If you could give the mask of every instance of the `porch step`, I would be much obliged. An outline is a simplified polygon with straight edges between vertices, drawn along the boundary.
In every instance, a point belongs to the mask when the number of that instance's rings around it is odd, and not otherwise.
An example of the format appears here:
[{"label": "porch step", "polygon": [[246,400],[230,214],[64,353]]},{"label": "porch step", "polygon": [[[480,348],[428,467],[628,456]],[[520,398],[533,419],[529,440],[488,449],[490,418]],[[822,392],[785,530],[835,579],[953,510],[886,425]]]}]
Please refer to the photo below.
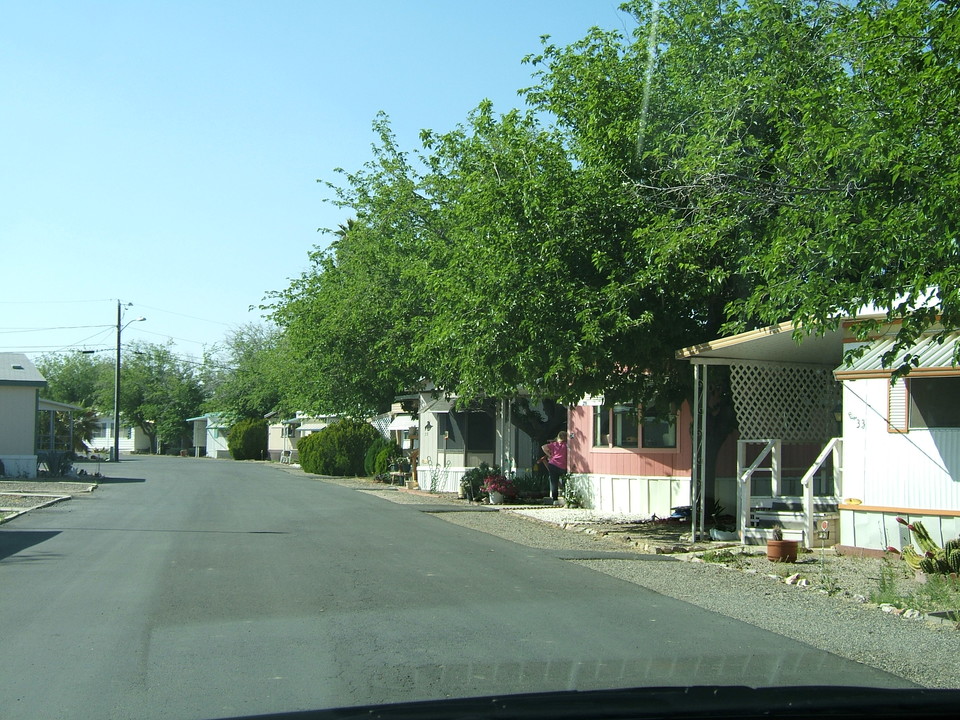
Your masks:
[{"label": "porch step", "polygon": [[[743,543],[746,545],[765,545],[769,539],[773,539],[773,533],[771,529],[761,528],[749,528],[743,532]],[[803,544],[804,540],[804,533],[803,529],[786,528],[782,528],[783,540],[795,540]]]}]

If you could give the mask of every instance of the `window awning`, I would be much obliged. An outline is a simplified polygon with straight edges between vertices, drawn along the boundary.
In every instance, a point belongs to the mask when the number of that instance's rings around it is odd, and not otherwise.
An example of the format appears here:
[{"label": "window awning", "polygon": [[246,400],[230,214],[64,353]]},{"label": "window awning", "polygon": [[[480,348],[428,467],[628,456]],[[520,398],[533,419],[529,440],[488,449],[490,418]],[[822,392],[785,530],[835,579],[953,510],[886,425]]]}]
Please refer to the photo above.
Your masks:
[{"label": "window awning", "polygon": [[402,414],[394,417],[387,428],[390,431],[405,431],[417,426],[418,422],[410,415]]}]

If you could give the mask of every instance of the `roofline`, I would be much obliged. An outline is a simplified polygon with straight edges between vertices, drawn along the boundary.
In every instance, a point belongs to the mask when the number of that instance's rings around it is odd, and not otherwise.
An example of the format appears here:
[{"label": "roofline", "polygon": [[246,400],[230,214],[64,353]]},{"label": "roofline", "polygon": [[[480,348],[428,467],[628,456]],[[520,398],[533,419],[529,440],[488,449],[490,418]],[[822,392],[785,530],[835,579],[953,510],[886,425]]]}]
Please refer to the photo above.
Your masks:
[{"label": "roofline", "polygon": [[[880,379],[888,379],[895,373],[895,368],[882,369],[844,370],[835,370],[834,375],[837,380]],[[953,377],[960,376],[960,367],[924,367],[922,368],[911,368],[905,379],[916,377]]]},{"label": "roofline", "polygon": [[794,328],[794,321],[786,321],[779,324],[749,331],[717,339],[680,349],[676,353],[676,359],[687,359],[694,358],[706,352],[736,346],[746,342],[768,336],[782,333],[788,331],[792,332]]}]

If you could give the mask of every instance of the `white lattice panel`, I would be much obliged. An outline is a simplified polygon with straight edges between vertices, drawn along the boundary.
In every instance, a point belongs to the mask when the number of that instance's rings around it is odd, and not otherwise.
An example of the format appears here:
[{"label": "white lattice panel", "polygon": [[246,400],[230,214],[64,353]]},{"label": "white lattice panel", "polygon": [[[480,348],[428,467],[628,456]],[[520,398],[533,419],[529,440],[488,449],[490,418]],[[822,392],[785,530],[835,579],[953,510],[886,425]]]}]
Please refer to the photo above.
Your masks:
[{"label": "white lattice panel", "polygon": [[787,442],[825,442],[837,433],[837,425],[834,413],[840,401],[840,386],[833,378],[832,371],[828,368],[766,364],[731,364],[731,383],[740,436],[751,438],[778,438]]}]

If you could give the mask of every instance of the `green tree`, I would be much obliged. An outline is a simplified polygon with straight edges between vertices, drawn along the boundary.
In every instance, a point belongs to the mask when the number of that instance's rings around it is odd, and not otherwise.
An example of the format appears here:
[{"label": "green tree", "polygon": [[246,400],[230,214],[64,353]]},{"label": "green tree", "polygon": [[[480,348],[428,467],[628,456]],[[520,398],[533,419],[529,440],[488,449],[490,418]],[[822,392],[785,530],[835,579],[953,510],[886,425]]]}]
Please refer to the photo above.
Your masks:
[{"label": "green tree", "polygon": [[339,190],[337,204],[355,209],[358,217],[340,228],[331,247],[315,249],[310,255],[311,268],[293,281],[286,290],[271,294],[267,311],[284,332],[285,377],[293,391],[286,402],[298,408],[361,417],[384,411],[400,388],[411,387],[425,375],[417,346],[423,335],[423,320],[435,303],[425,290],[430,260],[425,250],[425,238],[434,232],[431,226],[436,212],[421,192],[420,179],[403,153],[398,150],[385,118],[380,117],[374,126],[381,139],[373,160],[359,172],[345,175],[348,187]]},{"label": "green tree", "polygon": [[221,346],[214,348],[209,361],[205,364],[210,376],[203,386],[211,395],[206,408],[236,419],[260,419],[270,412],[278,409],[281,402],[281,389],[284,384],[283,376],[278,366],[281,361],[279,356],[280,332],[275,326],[249,324],[239,328],[228,335]]},{"label": "green tree", "polygon": [[185,420],[200,414],[205,397],[198,375],[197,365],[176,356],[169,345],[135,343],[125,350],[121,374],[120,412],[125,422],[139,426],[149,438],[152,449],[157,449],[159,441],[173,447],[186,447],[191,444],[192,428]]},{"label": "green tree", "polygon": [[104,405],[103,400],[107,393],[112,391],[114,383],[114,363],[111,358],[96,354],[76,353],[42,355],[36,362],[37,368],[47,380],[47,386],[43,391],[43,396],[48,399],[97,410],[102,413],[112,409],[112,396],[108,403]]},{"label": "green tree", "polygon": [[[957,238],[960,215],[960,178],[955,165],[960,149],[960,12],[955,3],[872,0],[830,7],[834,17],[833,55],[843,68],[842,82],[836,84],[836,112],[816,114],[812,102],[803,103],[804,116],[793,123],[791,142],[782,148],[783,165],[775,179],[802,187],[783,204],[782,219],[766,243],[744,257],[745,267],[755,275],[755,286],[741,310],[766,322],[790,316],[810,330],[836,326],[839,318],[870,304],[886,314],[886,320],[899,320],[898,346],[885,360],[907,371],[911,360],[902,353],[926,330],[939,321],[945,332],[960,327],[960,249]],[[865,334],[876,326],[865,322],[860,329]]]}]

